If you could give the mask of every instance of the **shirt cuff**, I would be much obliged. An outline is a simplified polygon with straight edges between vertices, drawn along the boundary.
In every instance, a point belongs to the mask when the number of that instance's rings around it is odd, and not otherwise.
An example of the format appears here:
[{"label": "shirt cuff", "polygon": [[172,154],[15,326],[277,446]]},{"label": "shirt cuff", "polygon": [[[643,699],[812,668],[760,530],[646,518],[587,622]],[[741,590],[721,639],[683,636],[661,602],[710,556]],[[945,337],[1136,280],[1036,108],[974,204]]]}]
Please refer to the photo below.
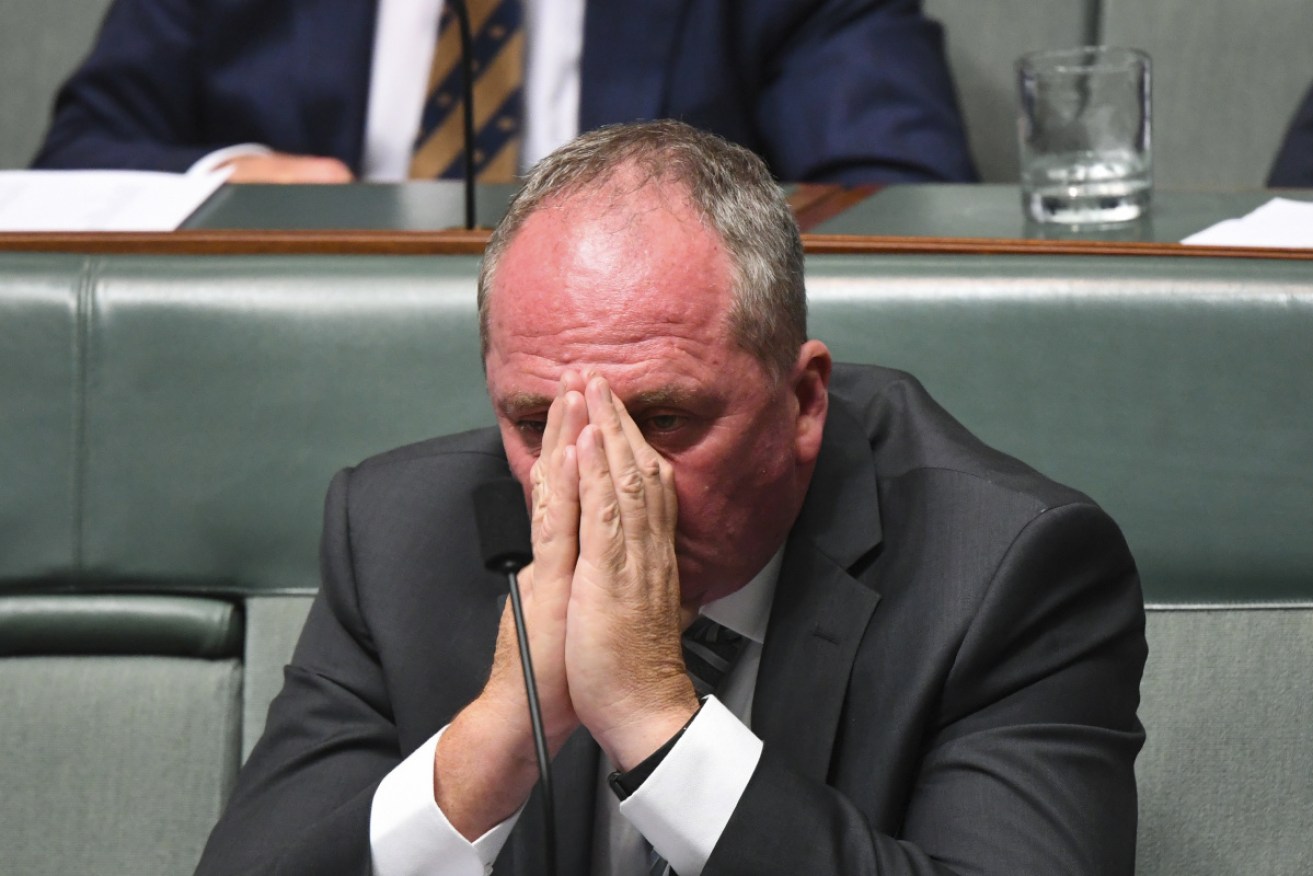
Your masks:
[{"label": "shirt cuff", "polygon": [[273,154],[273,150],[261,144],[253,143],[246,143],[221,148],[204,156],[195,162],[187,171],[187,175],[202,175],[212,172],[233,159],[245,156],[257,156]]},{"label": "shirt cuff", "polygon": [[620,811],[680,876],[699,876],[745,790],[760,759],[764,743],[714,697],[709,697],[671,751],[632,795],[620,803]]},{"label": "shirt cuff", "polygon": [[435,801],[434,776],[434,756],[444,727],[392,770],[383,780],[374,794],[370,817],[370,849],[374,876],[485,876],[492,873],[493,863],[504,845],[519,816],[519,811],[471,843],[453,827]]}]

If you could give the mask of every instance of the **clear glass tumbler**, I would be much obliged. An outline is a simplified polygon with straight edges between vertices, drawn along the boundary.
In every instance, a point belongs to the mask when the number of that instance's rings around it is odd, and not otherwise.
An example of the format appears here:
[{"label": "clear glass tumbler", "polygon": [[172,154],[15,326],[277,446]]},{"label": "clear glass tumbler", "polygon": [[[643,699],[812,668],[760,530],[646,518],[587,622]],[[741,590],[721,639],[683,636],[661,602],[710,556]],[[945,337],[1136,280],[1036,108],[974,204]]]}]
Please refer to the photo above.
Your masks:
[{"label": "clear glass tumbler", "polygon": [[1037,52],[1024,55],[1017,63],[1020,100],[1018,123],[1023,211],[1037,223],[1104,224],[1135,220],[1149,208],[1152,189],[1151,109],[1151,66],[1148,54],[1135,49],[1097,46]]}]

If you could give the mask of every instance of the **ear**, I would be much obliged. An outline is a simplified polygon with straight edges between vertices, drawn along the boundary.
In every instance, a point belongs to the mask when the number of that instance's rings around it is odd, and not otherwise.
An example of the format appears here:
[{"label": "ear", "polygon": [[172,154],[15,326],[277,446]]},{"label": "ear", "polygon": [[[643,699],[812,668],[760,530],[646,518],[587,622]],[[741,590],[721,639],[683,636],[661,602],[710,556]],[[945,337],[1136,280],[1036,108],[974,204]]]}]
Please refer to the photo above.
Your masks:
[{"label": "ear", "polygon": [[809,465],[815,462],[820,450],[823,431],[828,409],[828,388],[832,367],[832,359],[827,347],[819,340],[808,340],[800,349],[792,378],[792,389],[797,408],[797,417],[795,427],[795,454],[799,464]]}]

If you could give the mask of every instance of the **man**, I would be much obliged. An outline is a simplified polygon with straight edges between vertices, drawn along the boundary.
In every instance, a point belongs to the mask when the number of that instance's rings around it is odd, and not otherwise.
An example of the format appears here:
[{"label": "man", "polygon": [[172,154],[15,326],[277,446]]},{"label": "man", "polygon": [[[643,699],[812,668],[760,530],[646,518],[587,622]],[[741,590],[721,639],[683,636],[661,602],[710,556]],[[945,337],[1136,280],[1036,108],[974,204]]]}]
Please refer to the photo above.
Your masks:
[{"label": "man", "polygon": [[[760,152],[780,179],[792,181],[875,182],[974,179],[937,24],[923,17],[918,0],[648,0],[644,2],[539,0],[526,4],[526,113],[522,164],[525,168],[584,129],[642,118],[674,117],[715,132]],[[59,93],[50,129],[33,165],[44,169],[115,168],[178,171],[232,161],[234,182],[341,182],[357,177],[386,182],[407,177],[443,0],[318,0],[300,3],[247,0],[114,0],[92,53]]]},{"label": "man", "polygon": [[[326,505],[323,585],[261,739],[209,844],[200,873],[470,873],[539,873],[544,833],[536,805],[526,806],[537,778],[515,641],[495,575],[481,573],[468,496],[477,484],[509,472],[522,484],[531,512],[534,562],[520,576],[556,786],[559,873],[643,873],[656,855],[681,874],[1108,873],[1133,871],[1136,805],[1133,762],[1144,736],[1135,716],[1145,651],[1142,602],[1133,563],[1114,524],[1086,498],[979,444],[903,373],[833,365],[824,343],[806,338],[801,243],[780,191],[751,153],[676,122],[600,129],[540,163],[490,241],[481,271],[479,307],[488,387],[499,428],[403,447],[337,477]],[[749,640],[712,697],[695,696],[679,636],[699,612]]]}]

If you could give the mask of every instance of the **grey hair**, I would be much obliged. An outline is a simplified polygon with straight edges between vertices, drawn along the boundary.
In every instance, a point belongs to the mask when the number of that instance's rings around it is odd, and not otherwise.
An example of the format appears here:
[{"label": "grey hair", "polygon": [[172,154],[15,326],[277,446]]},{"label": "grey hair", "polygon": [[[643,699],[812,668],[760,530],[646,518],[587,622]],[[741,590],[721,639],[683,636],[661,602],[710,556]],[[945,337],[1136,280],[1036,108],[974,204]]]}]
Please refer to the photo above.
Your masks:
[{"label": "grey hair", "polygon": [[536,164],[494,231],[484,253],[478,283],[478,311],[482,352],[486,360],[489,344],[488,313],[490,290],[500,259],[527,219],[546,202],[585,192],[599,191],[621,171],[637,171],[640,187],[658,182],[682,186],[701,217],[720,237],[733,264],[735,289],[729,316],[731,331],[736,342],[779,379],[789,372],[806,337],[807,304],[803,275],[803,252],[799,231],[780,186],[774,181],[764,162],[751,151],[681,122],[664,120],[602,127],[578,137]]}]

